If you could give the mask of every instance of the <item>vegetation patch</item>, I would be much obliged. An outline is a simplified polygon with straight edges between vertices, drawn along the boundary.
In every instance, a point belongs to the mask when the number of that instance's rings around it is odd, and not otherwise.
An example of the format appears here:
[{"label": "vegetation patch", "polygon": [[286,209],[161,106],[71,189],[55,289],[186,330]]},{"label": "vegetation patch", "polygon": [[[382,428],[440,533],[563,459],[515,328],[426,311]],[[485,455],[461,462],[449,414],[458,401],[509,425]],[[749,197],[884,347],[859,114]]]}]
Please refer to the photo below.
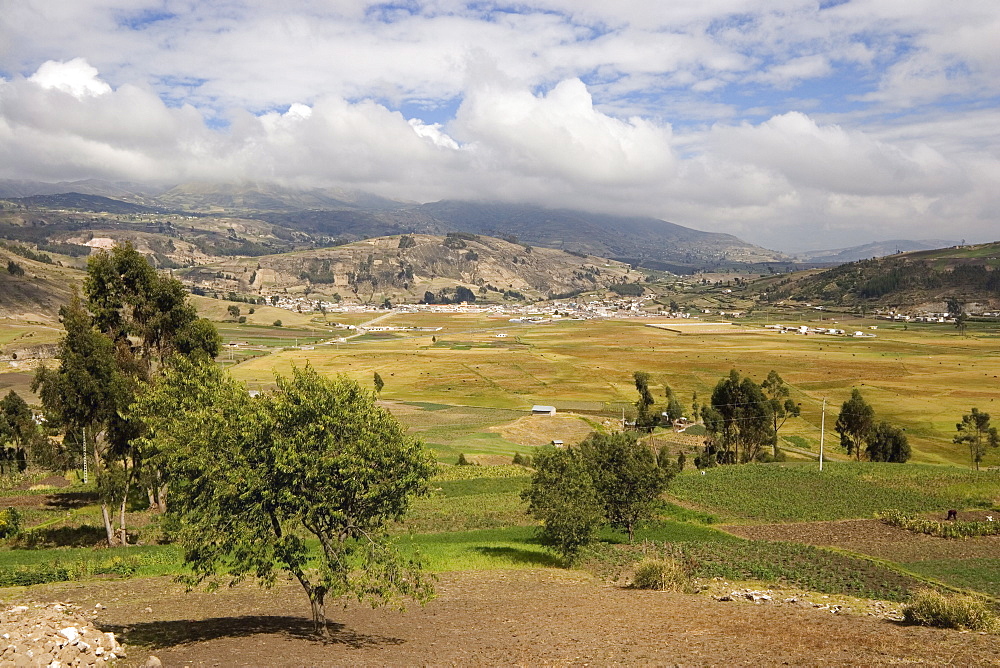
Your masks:
[{"label": "vegetation patch", "polygon": [[850,464],[827,462],[821,473],[815,464],[755,464],[711,468],[706,475],[689,474],[677,476],[671,485],[670,494],[681,500],[728,518],[757,522],[813,521],[871,517],[874,513],[896,508],[907,514],[953,508],[989,508],[993,506],[998,489],[995,475],[913,464],[861,463]]},{"label": "vegetation patch", "polygon": [[915,592],[912,599],[903,609],[904,622],[935,627],[988,632],[1000,631],[1000,621],[994,611],[982,600],[967,596],[944,594],[930,590],[922,590]]},{"label": "vegetation patch", "polygon": [[943,538],[963,538],[994,535],[1000,535],[1000,522],[992,521],[952,521],[940,522],[908,515],[898,510],[888,510],[883,512],[874,514],[876,518],[889,525],[915,532]]}]

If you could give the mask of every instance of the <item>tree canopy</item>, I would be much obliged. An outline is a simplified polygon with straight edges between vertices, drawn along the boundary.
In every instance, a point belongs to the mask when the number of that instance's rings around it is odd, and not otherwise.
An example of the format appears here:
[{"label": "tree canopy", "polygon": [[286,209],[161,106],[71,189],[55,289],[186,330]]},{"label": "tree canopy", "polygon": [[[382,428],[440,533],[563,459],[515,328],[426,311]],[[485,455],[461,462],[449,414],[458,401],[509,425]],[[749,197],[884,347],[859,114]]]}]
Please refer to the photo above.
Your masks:
[{"label": "tree canopy", "polygon": [[990,414],[982,412],[973,406],[970,413],[963,415],[962,422],[955,425],[958,433],[953,440],[956,444],[964,444],[968,446],[970,454],[970,465],[978,470],[986,451],[987,447],[998,447],[1000,443],[997,428],[990,424],[991,418]]},{"label": "tree canopy", "polygon": [[710,402],[700,411],[705,425],[709,433],[709,445],[719,463],[746,463],[754,460],[765,445],[772,445],[774,440],[773,411],[771,402],[758,384],[748,377],[742,377],[734,368],[727,377],[719,381],[713,391]]},{"label": "tree canopy", "polygon": [[853,455],[860,461],[875,425],[875,411],[862,396],[859,388],[853,388],[850,399],[843,403],[836,422],[835,430],[839,434],[841,444],[849,456]]},{"label": "tree canopy", "polygon": [[[174,362],[162,382],[138,402],[137,411],[150,429],[145,439],[157,442],[171,480],[171,502],[168,514],[178,520],[178,538],[192,571],[189,583],[216,582],[219,572],[235,582],[250,576],[269,586],[282,570],[293,574],[309,597],[317,630],[325,628],[325,602],[328,596],[352,595],[371,604],[399,603],[405,596],[426,601],[432,591],[416,560],[404,557],[387,535],[387,525],[403,517],[413,496],[424,492],[435,467],[429,455],[375,399],[348,377],[324,378],[311,368],[294,369],[291,378],[278,377],[276,393],[250,397],[245,387],[228,378],[217,366],[179,359]],[[319,541],[320,558],[313,568],[306,537]]]}]

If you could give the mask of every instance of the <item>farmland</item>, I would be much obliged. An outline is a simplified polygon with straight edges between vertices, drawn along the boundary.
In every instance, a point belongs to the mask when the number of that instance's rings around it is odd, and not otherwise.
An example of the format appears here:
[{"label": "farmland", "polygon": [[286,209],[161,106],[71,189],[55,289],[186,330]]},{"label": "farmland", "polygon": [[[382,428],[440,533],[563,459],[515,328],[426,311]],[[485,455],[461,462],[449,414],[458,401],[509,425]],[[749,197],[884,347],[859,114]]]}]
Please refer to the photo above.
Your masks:
[{"label": "farmland", "polygon": [[[623,589],[636,562],[649,554],[669,555],[684,563],[703,593],[669,595],[679,609],[704,620],[723,613],[711,596],[737,586],[774,589],[787,598],[882,617],[923,586],[1000,598],[997,536],[952,540],[917,534],[873,520],[874,513],[891,509],[937,519],[953,507],[969,518],[1000,511],[1000,472],[969,470],[967,450],[951,442],[957,420],[974,405],[990,412],[1000,368],[996,333],[980,324],[963,338],[952,329],[880,326],[874,339],[781,335],[748,323],[739,335],[679,334],[644,326],[645,320],[569,321],[530,326],[483,314],[392,314],[379,323],[435,330],[386,332],[338,340],[351,334],[331,323],[361,324],[375,315],[301,314],[258,306],[245,324],[230,320],[221,304],[210,304],[225,341],[242,343],[225,351],[220,361],[251,388],[271,388],[275,376],[307,363],[326,374],[345,373],[369,388],[376,371],[385,382],[380,401],[442,462],[426,496],[416,499],[404,521],[393,528],[394,540],[440,578],[441,599],[427,607],[448,619],[483,582],[543,617],[572,600],[596,602],[588,592],[599,591],[603,605],[619,605],[618,596],[632,596],[636,605],[655,605],[644,593]],[[789,462],[713,468],[702,474],[689,465],[701,437],[659,429],[650,442],[688,455],[688,466],[673,481],[653,520],[638,530],[636,544],[606,528],[584,555],[582,568],[570,571],[538,538],[520,495],[530,483],[531,468],[511,465],[514,454],[528,455],[552,440],[577,443],[591,430],[615,430],[636,397],[632,371],[649,371],[658,406],[665,403],[661,385],[668,383],[685,404],[707,401],[715,382],[733,368],[760,380],[772,369],[780,371],[803,415],[787,422],[780,432]],[[105,579],[129,593],[100,616],[143,656],[151,651],[191,663],[184,647],[209,647],[219,661],[236,655],[238,634],[212,601],[231,601],[262,616],[241,618],[260,635],[298,627],[283,611],[298,605],[295,592],[280,581],[272,594],[242,586],[206,600],[203,593],[186,594],[168,579],[186,571],[177,547],[154,544],[165,534],[161,520],[141,503],[132,504],[128,523],[141,547],[93,551],[102,534],[94,487],[71,475],[65,480],[30,478],[0,489],[0,507],[17,507],[30,532],[0,551],[0,579],[2,600],[59,597],[95,603]],[[915,455],[906,465],[851,462],[839,447],[833,427],[838,407],[857,385],[881,417],[905,427]],[[860,616],[843,638],[855,661],[907,657],[942,658],[936,651],[958,641],[949,655],[982,661],[979,646],[939,634],[923,651],[901,639],[892,647],[861,649],[877,620]],[[839,633],[818,623],[819,612],[775,607],[761,615]],[[325,644],[302,650],[304,632],[284,640],[302,651],[299,663],[321,663]],[[824,471],[817,467],[823,398],[827,400]],[[193,633],[183,621],[203,619],[218,635]],[[352,619],[378,629],[384,618],[353,611]],[[534,404],[556,405],[556,416],[530,416]],[[531,581],[549,593],[547,601],[528,601]],[[875,321],[854,320],[838,325],[868,330]],[[1000,453],[990,450],[983,467],[1000,465]],[[406,620],[428,619],[419,609],[402,616]],[[454,466],[460,454],[477,466]],[[410,628],[411,643],[422,633]]]}]

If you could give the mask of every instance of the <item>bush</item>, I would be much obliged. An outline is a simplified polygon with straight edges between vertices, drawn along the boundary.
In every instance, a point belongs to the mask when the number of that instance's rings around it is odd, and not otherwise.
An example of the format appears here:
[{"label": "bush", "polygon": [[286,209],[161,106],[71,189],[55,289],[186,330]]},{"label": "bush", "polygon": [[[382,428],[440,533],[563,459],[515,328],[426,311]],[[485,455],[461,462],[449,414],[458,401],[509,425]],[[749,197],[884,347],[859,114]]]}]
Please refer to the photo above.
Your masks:
[{"label": "bush", "polygon": [[20,533],[22,524],[20,514],[14,507],[9,507],[0,513],[0,538],[4,538],[16,536]]},{"label": "bush", "polygon": [[473,466],[477,465],[476,463],[467,459],[464,453],[460,453],[457,462],[457,466]]},{"label": "bush", "polygon": [[282,322],[280,319],[273,321],[273,326],[277,327],[281,327],[282,326]]},{"label": "bush", "polygon": [[238,321],[238,323],[243,324],[245,324],[247,321],[247,317],[245,316],[239,316]]},{"label": "bush", "polygon": [[656,558],[646,558],[636,566],[632,581],[632,587],[638,589],[648,589],[666,591],[680,592],[685,590],[689,581],[688,574],[680,563],[671,558],[660,559]]},{"label": "bush", "polygon": [[903,609],[904,621],[911,624],[975,631],[1000,631],[1000,624],[996,614],[981,600],[967,596],[942,594],[932,590],[920,590],[914,594],[910,602]]}]

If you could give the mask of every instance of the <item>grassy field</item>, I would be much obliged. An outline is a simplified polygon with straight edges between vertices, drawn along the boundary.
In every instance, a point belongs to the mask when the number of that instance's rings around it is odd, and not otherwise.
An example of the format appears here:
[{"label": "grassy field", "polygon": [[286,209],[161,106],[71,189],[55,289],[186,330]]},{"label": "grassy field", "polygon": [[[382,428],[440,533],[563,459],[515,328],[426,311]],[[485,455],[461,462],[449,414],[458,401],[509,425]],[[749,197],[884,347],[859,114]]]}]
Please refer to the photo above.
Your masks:
[{"label": "grassy field", "polygon": [[[440,332],[404,334],[306,350],[286,350],[238,364],[233,375],[251,384],[270,381],[274,373],[288,373],[293,364],[310,364],[324,373],[345,373],[368,385],[375,371],[386,381],[382,396],[388,400],[518,410],[538,404],[611,416],[610,406],[623,406],[635,401],[632,371],[650,371],[656,384],[667,382],[687,406],[694,392],[705,402],[716,382],[734,368],[761,381],[771,369],[777,370],[791,387],[794,401],[801,403],[802,417],[788,422],[780,433],[786,443],[818,453],[823,402],[826,398],[826,453],[835,459],[840,452],[833,429],[837,410],[856,385],[881,417],[906,428],[916,462],[967,464],[968,453],[951,442],[957,421],[972,407],[997,412],[995,391],[1000,373],[1000,339],[993,330],[982,329],[965,338],[944,326],[879,326],[877,338],[780,335],[757,327],[742,335],[680,335],[645,326],[643,321],[571,321],[540,325],[512,325],[504,318],[434,314],[407,314],[388,318],[382,323],[444,327]],[[847,329],[866,329],[874,321],[842,320],[835,325]],[[986,465],[1000,465],[1000,453],[991,451]],[[814,323],[833,326],[828,314]]]},{"label": "grassy field", "polygon": [[888,509],[897,509],[912,513],[946,510],[950,508],[1000,508],[1000,473],[967,471],[963,469],[911,464],[843,463],[827,462],[822,472],[813,464],[727,466],[710,469],[704,476],[691,472],[677,476],[671,486],[671,495],[683,502],[717,515],[730,522],[777,522],[831,520],[854,518],[870,518],[876,512]]}]

